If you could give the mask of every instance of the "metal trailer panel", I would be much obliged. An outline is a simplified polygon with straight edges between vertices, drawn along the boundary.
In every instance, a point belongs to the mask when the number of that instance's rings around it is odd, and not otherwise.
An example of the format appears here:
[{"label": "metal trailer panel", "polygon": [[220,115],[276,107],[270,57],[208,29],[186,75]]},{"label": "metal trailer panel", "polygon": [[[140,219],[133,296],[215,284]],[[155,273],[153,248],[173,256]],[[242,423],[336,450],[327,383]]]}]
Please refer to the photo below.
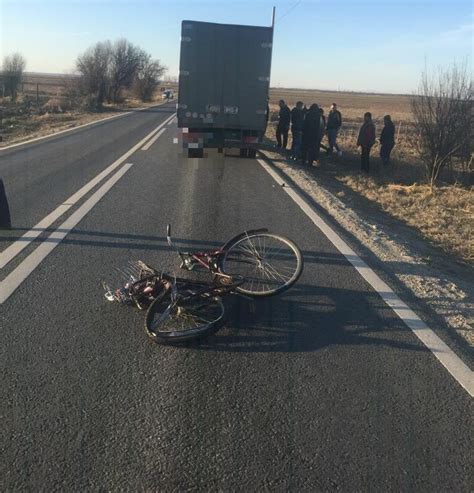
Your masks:
[{"label": "metal trailer panel", "polygon": [[272,43],[272,27],[263,27],[219,24],[193,21],[182,21],[182,29],[178,105],[178,127],[194,128],[245,129],[263,131],[266,125],[266,112],[270,78]]}]

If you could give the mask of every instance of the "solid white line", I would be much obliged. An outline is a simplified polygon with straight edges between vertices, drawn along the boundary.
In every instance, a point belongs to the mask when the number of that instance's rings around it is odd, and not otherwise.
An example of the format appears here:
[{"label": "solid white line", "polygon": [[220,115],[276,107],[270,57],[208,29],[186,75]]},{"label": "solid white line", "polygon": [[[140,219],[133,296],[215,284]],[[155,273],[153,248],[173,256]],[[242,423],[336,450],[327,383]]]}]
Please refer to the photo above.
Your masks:
[{"label": "solid white line", "polygon": [[146,151],[147,150],[152,146],[161,135],[165,132],[166,128],[164,128],[159,131],[159,132],[142,147],[142,150]]},{"label": "solid white line", "polygon": [[103,197],[130,168],[133,164],[127,163],[111,177],[83,204],[65,221],[37,248],[7,276],[4,280],[0,282],[0,304],[4,303],[21,284],[36,268],[61,242],[66,236]]},{"label": "solid white line", "polygon": [[144,111],[144,110],[162,105],[164,102],[151,106],[139,108],[129,112],[114,115],[97,120],[63,130],[50,134],[34,138],[4,147],[0,147],[0,152],[6,150],[49,138],[86,127],[91,126],[110,120],[131,115],[134,112]]},{"label": "solid white line", "polygon": [[175,115],[172,115],[167,119],[118,159],[100,173],[70,197],[38,223],[18,240],[5,249],[0,255],[0,270],[4,267],[32,241],[36,238],[92,189],[109,174],[118,167],[160,130]]},{"label": "solid white line", "polygon": [[[322,218],[306,200],[292,188],[282,187],[283,189],[332,243],[346,258],[381,297],[384,301],[413,332],[467,392],[474,397],[474,374],[465,363],[428,326],[396,294],[343,240]],[[276,171],[263,160],[257,159],[260,164],[278,184],[283,185],[282,179]]]}]

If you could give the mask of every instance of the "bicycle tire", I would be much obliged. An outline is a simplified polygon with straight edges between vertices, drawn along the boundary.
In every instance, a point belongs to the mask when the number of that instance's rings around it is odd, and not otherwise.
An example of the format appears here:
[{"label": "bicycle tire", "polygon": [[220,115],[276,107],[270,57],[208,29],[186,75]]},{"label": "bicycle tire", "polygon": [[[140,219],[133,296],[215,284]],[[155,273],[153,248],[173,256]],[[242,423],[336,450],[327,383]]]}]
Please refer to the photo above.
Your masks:
[{"label": "bicycle tire", "polygon": [[[222,301],[220,297],[216,297],[201,295],[195,297],[184,303],[173,305],[173,301],[171,297],[171,290],[168,291],[153,301],[148,309],[145,320],[145,330],[150,339],[159,344],[166,344],[185,341],[204,337],[214,333],[221,328],[224,322],[225,309]],[[183,323],[186,319],[190,322],[193,317],[195,321],[200,318],[206,322],[200,325],[195,325],[186,329],[178,326]],[[170,310],[169,313],[165,315],[166,310]],[[205,317],[211,317],[207,320]]]},{"label": "bicycle tire", "polygon": [[[282,293],[294,285],[301,275],[304,263],[300,248],[291,240],[282,236],[266,232],[247,233],[237,236],[234,242],[227,246],[220,259],[219,266],[222,272],[231,276],[238,275],[248,280],[235,290],[239,293],[254,297],[266,297]],[[277,254],[285,260],[289,261],[289,265],[294,262],[294,268],[282,265],[283,273],[291,271],[291,275],[285,276],[267,262],[272,257],[276,259]],[[271,242],[283,244],[278,250],[271,249]],[[280,253],[284,244],[289,251]],[[260,280],[255,279],[259,271],[262,276]],[[284,283],[279,282],[279,276],[282,280],[286,279]],[[263,285],[263,289],[258,289],[258,285]],[[258,255],[260,250],[263,250],[262,255]],[[251,275],[248,270],[253,270]],[[244,269],[245,264],[248,268]],[[289,256],[288,252],[292,252]]]}]

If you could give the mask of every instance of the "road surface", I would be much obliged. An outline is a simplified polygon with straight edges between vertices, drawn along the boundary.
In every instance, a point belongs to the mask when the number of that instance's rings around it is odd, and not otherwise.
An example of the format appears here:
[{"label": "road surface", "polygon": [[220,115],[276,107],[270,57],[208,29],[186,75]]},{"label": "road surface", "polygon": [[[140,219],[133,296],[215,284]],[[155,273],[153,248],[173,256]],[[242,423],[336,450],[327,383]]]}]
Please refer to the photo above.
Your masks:
[{"label": "road surface", "polygon": [[[164,105],[0,153],[0,176],[4,181],[14,229],[0,232],[0,252],[12,248],[24,234],[26,247],[11,257],[0,272],[5,300],[0,306],[2,383],[1,387],[2,445],[0,483],[1,491],[86,491],[90,490],[169,491],[468,491],[472,489],[471,400],[468,394],[255,160],[216,156],[197,161],[181,158],[174,140],[177,125],[172,121],[147,150],[138,149],[120,162],[121,157],[172,116],[172,105]],[[164,241],[165,226],[170,221],[176,241],[183,248],[216,246],[243,229],[263,226],[294,239],[304,252],[305,270],[297,285],[282,296],[256,302],[238,298],[229,301],[229,322],[217,335],[201,343],[175,347],[157,346],[148,340],[143,329],[144,313],[106,303],[99,281],[132,258],[172,270],[179,264]],[[119,159],[119,164],[77,199],[76,193]],[[46,231],[30,230],[53,211],[57,211]]]}]

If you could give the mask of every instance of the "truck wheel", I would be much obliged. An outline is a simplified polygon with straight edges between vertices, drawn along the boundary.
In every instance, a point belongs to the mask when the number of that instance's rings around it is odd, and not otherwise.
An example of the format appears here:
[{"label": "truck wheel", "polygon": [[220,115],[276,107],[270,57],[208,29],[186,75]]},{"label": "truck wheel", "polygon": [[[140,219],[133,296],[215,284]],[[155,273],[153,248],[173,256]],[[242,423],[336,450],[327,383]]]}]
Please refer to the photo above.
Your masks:
[{"label": "truck wheel", "polygon": [[203,156],[203,150],[202,148],[198,149],[192,148],[194,149],[188,149],[188,158],[202,158]]},{"label": "truck wheel", "polygon": [[248,158],[255,159],[256,157],[256,149],[252,148],[249,148],[248,151]]},{"label": "truck wheel", "polygon": [[240,151],[240,157],[243,158],[249,157],[248,156],[248,149],[246,148],[241,148]]}]

